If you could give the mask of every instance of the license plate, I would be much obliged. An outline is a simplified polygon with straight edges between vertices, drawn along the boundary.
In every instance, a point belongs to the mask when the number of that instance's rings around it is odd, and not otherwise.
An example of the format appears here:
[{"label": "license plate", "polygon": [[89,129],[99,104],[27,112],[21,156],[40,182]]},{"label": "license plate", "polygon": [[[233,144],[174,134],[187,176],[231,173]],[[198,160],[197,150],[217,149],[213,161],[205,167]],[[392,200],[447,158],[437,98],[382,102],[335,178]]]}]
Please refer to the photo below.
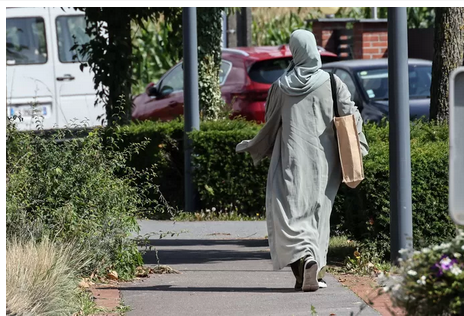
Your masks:
[{"label": "license plate", "polygon": [[30,105],[21,105],[19,106],[9,106],[8,109],[8,113],[10,117],[16,116],[20,116],[24,118],[28,118],[36,116],[41,116],[46,117],[50,116],[51,105],[38,105],[34,107]]}]

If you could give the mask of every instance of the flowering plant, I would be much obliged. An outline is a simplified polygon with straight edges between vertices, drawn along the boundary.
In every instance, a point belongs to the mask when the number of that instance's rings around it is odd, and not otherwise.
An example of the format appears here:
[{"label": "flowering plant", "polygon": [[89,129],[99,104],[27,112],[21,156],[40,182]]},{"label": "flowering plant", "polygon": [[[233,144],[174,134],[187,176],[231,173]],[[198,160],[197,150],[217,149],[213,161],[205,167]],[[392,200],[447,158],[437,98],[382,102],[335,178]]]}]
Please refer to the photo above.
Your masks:
[{"label": "flowering plant", "polygon": [[425,248],[420,251],[416,251],[407,259],[401,262],[399,270],[399,275],[381,276],[379,281],[384,284],[383,291],[390,293],[393,302],[395,306],[404,308],[408,315],[457,315],[463,313],[464,309],[464,231],[459,230],[457,237],[450,242],[435,246],[431,248]]}]

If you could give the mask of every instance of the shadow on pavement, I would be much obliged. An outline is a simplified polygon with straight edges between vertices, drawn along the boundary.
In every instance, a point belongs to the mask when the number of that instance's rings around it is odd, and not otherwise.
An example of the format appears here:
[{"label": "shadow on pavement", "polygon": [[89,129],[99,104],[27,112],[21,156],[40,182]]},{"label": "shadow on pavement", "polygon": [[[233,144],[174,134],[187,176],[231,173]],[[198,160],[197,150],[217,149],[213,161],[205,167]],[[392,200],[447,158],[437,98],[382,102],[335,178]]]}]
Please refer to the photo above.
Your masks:
[{"label": "shadow on pavement", "polygon": [[269,260],[270,256],[267,239],[257,239],[203,240],[175,239],[152,239],[144,243],[139,243],[144,253],[143,258],[145,264],[158,264],[158,262],[165,265],[176,264],[198,264],[210,262],[225,261],[260,260]]},{"label": "shadow on pavement", "polygon": [[270,254],[268,250],[264,251],[236,251],[232,250],[198,249],[193,250],[184,248],[178,249],[159,249],[158,252],[154,250],[148,251],[143,255],[144,264],[158,264],[158,257],[160,263],[165,265],[176,264],[196,264],[219,261],[223,262],[228,261],[255,260],[270,260]]},{"label": "shadow on pavement", "polygon": [[146,241],[139,241],[138,243],[141,245],[164,246],[208,246],[231,245],[236,245],[246,247],[268,247],[268,239],[214,239],[209,240],[191,239],[149,239]]},{"label": "shadow on pavement", "polygon": [[254,293],[292,293],[290,292],[305,293],[300,291],[296,291],[292,288],[277,288],[255,287],[174,287],[170,285],[158,285],[160,286],[138,287],[120,287],[120,291],[155,291],[178,292],[236,292],[241,293],[245,292]]}]

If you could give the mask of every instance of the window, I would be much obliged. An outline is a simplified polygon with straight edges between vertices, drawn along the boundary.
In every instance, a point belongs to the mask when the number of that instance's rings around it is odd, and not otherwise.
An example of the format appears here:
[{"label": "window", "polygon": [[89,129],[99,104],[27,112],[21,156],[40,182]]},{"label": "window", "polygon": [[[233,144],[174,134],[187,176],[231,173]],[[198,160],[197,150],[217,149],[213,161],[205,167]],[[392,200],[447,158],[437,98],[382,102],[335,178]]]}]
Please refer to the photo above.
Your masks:
[{"label": "window", "polygon": [[343,82],[346,84],[349,91],[351,95],[351,100],[354,101],[357,99],[357,93],[356,86],[350,74],[346,71],[341,69],[337,69],[335,73],[341,80]]},{"label": "window", "polygon": [[[363,88],[370,99],[377,100],[388,100],[388,68],[382,68],[380,69],[376,69],[361,71],[357,73],[357,75],[361,82]],[[410,99],[426,98],[430,98],[431,72],[431,66],[409,66],[409,89]]]},{"label": "window", "polygon": [[220,85],[223,85],[225,82],[230,71],[232,67],[232,63],[228,61],[222,61],[221,64],[220,72],[219,73],[219,79]]},{"label": "window", "polygon": [[161,94],[168,94],[175,91],[182,91],[183,89],[183,71],[182,64],[179,64],[170,72],[166,76],[161,83],[160,90]]},{"label": "window", "polygon": [[278,59],[274,59],[262,61],[257,62],[253,64],[249,71],[249,75],[250,79],[256,82],[260,83],[271,84],[275,82],[285,71],[289,64],[292,58],[280,58]]},{"label": "window", "polygon": [[7,65],[16,65],[39,64],[47,63],[48,58],[45,31],[45,26],[43,18],[37,17],[31,18],[8,18],[6,21],[6,45]]},{"label": "window", "polygon": [[[160,91],[163,94],[168,94],[177,91],[183,91],[183,65],[182,63],[177,66],[170,72],[167,75],[161,82]],[[228,61],[221,62],[221,66],[219,74],[219,81],[220,85],[223,85],[232,67],[232,63]]]},{"label": "window", "polygon": [[[76,44],[82,45],[89,42],[90,38],[85,32],[85,28],[86,24],[84,15],[77,15],[73,16],[61,16],[56,19],[57,34],[58,52],[59,60],[64,63],[71,62],[87,61],[89,56],[85,56],[79,55],[77,51],[71,51],[71,47]],[[73,60],[73,56],[77,54],[77,60]]]}]

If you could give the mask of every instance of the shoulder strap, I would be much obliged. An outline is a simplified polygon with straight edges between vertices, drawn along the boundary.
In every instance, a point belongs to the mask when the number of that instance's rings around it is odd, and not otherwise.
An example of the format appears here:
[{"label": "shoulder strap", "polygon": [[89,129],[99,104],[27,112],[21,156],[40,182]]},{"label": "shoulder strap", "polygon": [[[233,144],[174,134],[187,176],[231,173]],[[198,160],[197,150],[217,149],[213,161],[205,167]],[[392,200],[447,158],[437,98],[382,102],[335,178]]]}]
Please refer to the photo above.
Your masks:
[{"label": "shoulder strap", "polygon": [[334,116],[337,117],[339,117],[340,116],[338,111],[337,94],[336,84],[334,76],[332,72],[329,73],[330,77],[331,85],[333,104]]}]

